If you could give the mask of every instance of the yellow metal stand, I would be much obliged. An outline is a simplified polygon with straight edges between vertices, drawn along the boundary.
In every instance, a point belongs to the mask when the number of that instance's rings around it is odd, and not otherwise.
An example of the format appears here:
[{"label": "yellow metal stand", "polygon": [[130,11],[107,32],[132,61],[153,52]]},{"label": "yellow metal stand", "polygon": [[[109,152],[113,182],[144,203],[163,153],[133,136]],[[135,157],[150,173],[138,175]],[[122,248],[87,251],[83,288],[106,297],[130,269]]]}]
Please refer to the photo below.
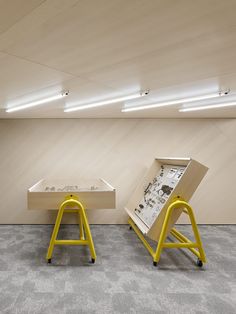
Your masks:
[{"label": "yellow metal stand", "polygon": [[[167,210],[162,228],[156,250],[153,249],[145,238],[144,236],[135,224],[131,218],[129,218],[128,222],[143,243],[146,248],[150,254],[153,258],[153,263],[156,267],[159,260],[160,260],[160,256],[163,248],[185,248],[189,249],[192,253],[198,257],[197,264],[201,268],[205,262],[206,264],[206,258],[199,233],[194,215],[193,210],[189,204],[181,199],[177,199],[171,203]],[[169,223],[172,213],[176,209],[180,209],[178,208],[183,208],[183,212],[189,216],[196,242],[193,242],[186,237],[181,233],[174,228],[172,228],[170,232],[172,236],[173,236],[180,242],[165,242],[167,236],[167,232]]]},{"label": "yellow metal stand", "polygon": [[[89,246],[90,251],[92,259],[91,258],[92,263],[95,263],[96,255],[93,241],[89,225],[83,205],[78,200],[76,196],[71,195],[67,197],[61,205],[58,212],[55,224],[51,238],[46,258],[49,264],[51,260],[55,244],[56,245],[85,245]],[[57,237],[61,222],[64,213],[78,213],[78,219],[80,230],[80,240],[57,240]],[[66,208],[67,206],[72,207],[77,207],[77,209],[70,209]]]}]

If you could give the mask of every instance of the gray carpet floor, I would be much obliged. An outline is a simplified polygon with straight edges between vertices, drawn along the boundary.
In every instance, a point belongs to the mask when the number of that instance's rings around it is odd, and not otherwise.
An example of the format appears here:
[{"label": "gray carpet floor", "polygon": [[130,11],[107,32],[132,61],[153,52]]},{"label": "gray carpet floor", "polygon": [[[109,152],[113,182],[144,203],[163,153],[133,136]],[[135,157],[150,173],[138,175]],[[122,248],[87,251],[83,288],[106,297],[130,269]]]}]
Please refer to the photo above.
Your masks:
[{"label": "gray carpet floor", "polygon": [[[0,225],[0,313],[45,313],[49,314],[102,313],[138,313],[142,314],[167,313],[236,313],[236,226],[199,226],[207,257],[208,263],[201,269],[196,266],[196,258],[184,250],[168,249],[164,250],[157,268],[153,266],[151,258],[133,231],[125,225],[92,225],[91,229],[94,239],[97,256],[96,264],[89,263],[90,257],[87,247],[56,246],[51,266],[46,263],[45,256],[52,229],[51,225]],[[60,231],[60,238],[76,238],[79,232],[76,225],[63,225]],[[188,235],[192,235],[190,226],[181,226],[177,229]]]}]

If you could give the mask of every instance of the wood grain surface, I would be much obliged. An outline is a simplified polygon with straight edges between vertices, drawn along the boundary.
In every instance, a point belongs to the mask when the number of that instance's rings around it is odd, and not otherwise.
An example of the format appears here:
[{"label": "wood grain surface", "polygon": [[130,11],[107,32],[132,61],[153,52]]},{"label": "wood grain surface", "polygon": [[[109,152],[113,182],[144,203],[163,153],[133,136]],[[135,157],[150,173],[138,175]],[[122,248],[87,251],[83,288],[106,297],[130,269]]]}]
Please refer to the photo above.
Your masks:
[{"label": "wood grain surface", "polygon": [[[103,178],[116,188],[116,199],[117,209],[111,210],[88,210],[89,223],[127,223],[127,215],[124,208],[133,192],[156,157],[192,157],[210,168],[208,172],[191,200],[191,204],[195,210],[198,223],[226,224],[236,223],[235,198],[236,156],[236,119],[192,119],[188,120],[174,119],[23,119],[11,120],[3,119],[0,123],[0,224],[36,223],[52,223],[55,218],[55,213],[46,211],[27,211],[27,189],[42,178],[75,178],[79,176],[91,178]],[[68,222],[75,221],[68,218]]]}]

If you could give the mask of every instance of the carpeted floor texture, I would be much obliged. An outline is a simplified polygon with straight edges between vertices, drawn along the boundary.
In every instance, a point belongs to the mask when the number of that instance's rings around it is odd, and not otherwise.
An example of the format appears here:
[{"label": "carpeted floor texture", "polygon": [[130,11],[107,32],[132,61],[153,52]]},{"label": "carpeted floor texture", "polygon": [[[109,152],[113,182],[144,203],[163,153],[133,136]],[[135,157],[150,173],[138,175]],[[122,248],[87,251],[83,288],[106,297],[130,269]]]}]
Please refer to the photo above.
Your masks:
[{"label": "carpeted floor texture", "polygon": [[[57,314],[97,313],[101,314],[112,313],[116,314],[131,313],[149,314],[160,313],[208,313],[231,314],[236,313],[236,226],[199,226],[208,262],[202,269],[196,266],[196,258],[185,250],[167,249],[163,251],[158,267],[153,267],[151,258],[133,231],[127,225],[92,225],[91,229],[95,244],[97,259],[95,264],[89,263],[90,255],[87,247],[65,246],[56,246],[51,265],[46,263],[45,257],[52,230],[52,225],[0,225],[0,313]],[[76,225],[62,225],[59,238],[78,238],[78,230]],[[190,237],[191,233],[191,227],[182,225],[176,228]]]}]

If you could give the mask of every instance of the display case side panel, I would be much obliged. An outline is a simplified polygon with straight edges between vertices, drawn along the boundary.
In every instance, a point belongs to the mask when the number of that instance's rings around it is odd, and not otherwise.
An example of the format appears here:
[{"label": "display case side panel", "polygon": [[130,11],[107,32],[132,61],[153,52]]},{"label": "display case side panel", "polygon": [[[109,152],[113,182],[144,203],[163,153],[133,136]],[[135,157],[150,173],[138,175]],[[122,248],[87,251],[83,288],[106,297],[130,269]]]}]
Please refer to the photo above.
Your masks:
[{"label": "display case side panel", "polygon": [[115,209],[116,207],[116,192],[115,190],[113,191],[109,191],[89,192],[85,192],[77,193],[79,200],[84,205],[85,209]]},{"label": "display case side panel", "polygon": [[156,158],[156,160],[162,164],[176,165],[181,166],[187,166],[189,163],[191,159],[192,158],[174,158],[166,157],[162,157],[160,158]]},{"label": "display case side panel", "polygon": [[182,197],[185,201],[189,201],[195,192],[205,175],[208,170],[208,168],[206,167],[194,160],[191,160],[186,169],[185,172],[182,177],[174,192],[176,194],[173,196],[178,196]]},{"label": "display case side panel", "polygon": [[[87,209],[114,209],[116,206],[116,195],[115,191],[102,191],[97,192],[81,192],[73,193],[73,195],[77,196],[79,200],[83,205]],[[66,196],[71,194],[67,192],[28,192],[28,209],[45,210],[49,210],[58,209],[61,204],[64,200]]]},{"label": "display case side panel", "polygon": [[141,182],[137,187],[131,196],[126,206],[125,205],[125,210],[129,210],[128,215],[130,211],[133,212],[138,205],[140,201],[143,197],[145,188],[154,178],[159,171],[161,167],[161,163],[157,160],[154,160],[154,161],[142,180],[141,181]]},{"label": "display case side panel", "polygon": [[[29,210],[40,209],[51,209],[47,207],[52,203],[56,203],[55,202],[57,199],[55,193],[45,192],[32,192],[28,191],[27,198],[28,204],[28,208]],[[58,209],[58,207],[56,208],[52,208],[54,209]]]},{"label": "display case side panel", "polygon": [[36,192],[42,190],[43,190],[44,185],[44,181],[46,180],[42,179],[40,180],[28,189],[28,192]]},{"label": "display case side panel", "polygon": [[102,178],[98,179],[101,181],[104,186],[104,188],[105,186],[107,190],[115,191],[115,188],[104,179]]}]

